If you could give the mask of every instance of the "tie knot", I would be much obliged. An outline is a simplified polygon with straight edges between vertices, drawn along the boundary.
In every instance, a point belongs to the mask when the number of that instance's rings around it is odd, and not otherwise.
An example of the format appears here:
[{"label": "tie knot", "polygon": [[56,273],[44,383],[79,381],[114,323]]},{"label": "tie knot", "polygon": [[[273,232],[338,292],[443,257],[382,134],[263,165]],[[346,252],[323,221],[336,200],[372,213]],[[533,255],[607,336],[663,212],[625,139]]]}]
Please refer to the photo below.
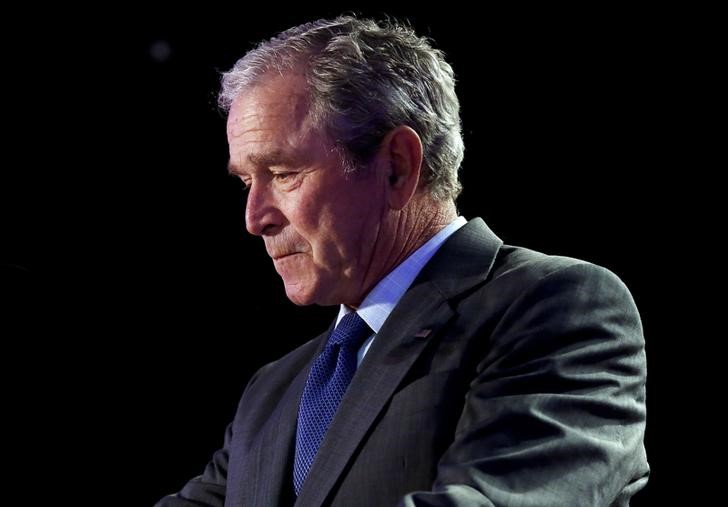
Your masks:
[{"label": "tie knot", "polygon": [[358,346],[372,331],[364,320],[355,312],[351,312],[343,317],[332,333],[327,344],[335,344],[343,346]]}]

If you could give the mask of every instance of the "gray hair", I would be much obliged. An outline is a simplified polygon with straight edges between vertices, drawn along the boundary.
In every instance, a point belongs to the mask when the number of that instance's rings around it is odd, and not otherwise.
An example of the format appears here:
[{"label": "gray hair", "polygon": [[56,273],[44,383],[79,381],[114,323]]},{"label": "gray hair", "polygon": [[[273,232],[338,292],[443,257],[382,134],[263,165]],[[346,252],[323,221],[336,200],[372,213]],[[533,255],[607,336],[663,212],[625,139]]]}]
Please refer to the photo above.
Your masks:
[{"label": "gray hair", "polygon": [[348,170],[356,170],[368,164],[387,133],[397,126],[408,125],[421,137],[424,154],[422,178],[431,195],[439,200],[455,200],[461,190],[458,174],[464,151],[454,74],[442,51],[433,48],[428,39],[417,36],[410,27],[390,21],[380,22],[348,16],[342,16],[332,20],[319,20],[288,29],[270,40],[262,42],[238,61],[231,70],[223,74],[219,105],[227,113],[234,100],[245,90],[261,83],[269,72],[281,74],[300,70],[306,77],[310,102],[309,115],[315,125],[322,128],[332,140]]}]

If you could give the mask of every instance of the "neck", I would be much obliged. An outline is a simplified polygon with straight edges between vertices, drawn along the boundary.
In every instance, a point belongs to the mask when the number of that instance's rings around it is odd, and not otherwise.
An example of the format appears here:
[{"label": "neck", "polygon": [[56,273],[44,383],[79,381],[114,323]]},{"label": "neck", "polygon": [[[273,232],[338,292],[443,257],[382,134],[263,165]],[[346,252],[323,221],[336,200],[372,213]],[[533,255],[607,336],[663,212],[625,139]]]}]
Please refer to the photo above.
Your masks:
[{"label": "neck", "polygon": [[444,203],[433,199],[429,196],[419,196],[411,200],[406,207],[393,213],[383,226],[387,232],[383,238],[379,238],[375,247],[378,252],[374,256],[367,270],[362,288],[359,292],[360,298],[355,304],[347,303],[350,307],[357,309],[364,297],[387,275],[447,225],[457,218],[457,212],[453,202]]},{"label": "neck", "polygon": [[453,203],[442,203],[434,201],[423,203],[419,206],[406,207],[402,212],[397,223],[397,228],[395,234],[395,245],[391,252],[388,272],[396,267],[457,217],[457,213]]}]

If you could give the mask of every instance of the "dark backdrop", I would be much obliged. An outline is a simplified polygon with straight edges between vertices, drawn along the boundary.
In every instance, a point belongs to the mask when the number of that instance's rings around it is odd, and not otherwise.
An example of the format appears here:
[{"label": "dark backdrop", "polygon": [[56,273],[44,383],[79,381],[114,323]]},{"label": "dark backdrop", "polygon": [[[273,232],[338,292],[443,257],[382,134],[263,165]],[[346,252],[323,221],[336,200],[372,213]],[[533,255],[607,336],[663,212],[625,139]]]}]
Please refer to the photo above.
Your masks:
[{"label": "dark backdrop", "polygon": [[200,472],[218,445],[248,378],[256,369],[323,330],[336,312],[331,308],[299,308],[289,303],[259,239],[245,235],[240,185],[226,174],[227,151],[223,117],[214,106],[220,71],[228,69],[254,42],[295,24],[351,8],[367,15],[386,13],[409,19],[419,33],[431,36],[446,53],[457,74],[466,146],[460,211],[466,217],[482,216],[507,243],[590,260],[614,270],[630,287],[643,316],[649,357],[648,450],[654,473],[650,484],[633,505],[649,505],[665,482],[667,404],[660,383],[666,376],[664,335],[669,333],[663,305],[671,259],[657,248],[671,235],[673,219],[663,205],[676,186],[665,168],[679,157],[671,138],[670,61],[677,46],[658,13],[606,7],[570,10],[514,8],[464,12],[431,8],[267,7],[229,12],[212,8],[196,10],[133,8],[99,11],[25,12],[6,19],[20,34],[4,35],[5,73],[6,165],[2,177],[2,260],[6,316],[18,337],[7,341],[5,396],[9,409],[7,440],[19,482],[53,495],[95,505],[147,505]]}]

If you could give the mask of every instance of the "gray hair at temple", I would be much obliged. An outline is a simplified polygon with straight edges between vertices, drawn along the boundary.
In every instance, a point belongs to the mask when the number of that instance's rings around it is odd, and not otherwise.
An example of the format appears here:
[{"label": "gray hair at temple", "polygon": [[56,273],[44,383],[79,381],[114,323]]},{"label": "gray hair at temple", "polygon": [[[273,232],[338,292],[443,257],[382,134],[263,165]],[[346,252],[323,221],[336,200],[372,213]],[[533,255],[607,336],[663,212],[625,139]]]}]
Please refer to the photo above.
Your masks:
[{"label": "gray hair at temple", "polygon": [[386,134],[397,126],[408,125],[419,135],[423,144],[424,158],[421,177],[433,197],[439,200],[455,200],[462,188],[458,180],[458,172],[464,152],[454,74],[442,51],[433,48],[427,39],[416,35],[410,27],[391,21],[380,22],[348,16],[342,16],[332,20],[318,20],[289,29],[269,40],[261,43],[238,61],[231,70],[223,74],[219,105],[227,113],[233,102],[242,92],[263,82],[270,71],[281,75],[291,71],[304,73],[307,81],[310,104],[309,116],[315,127],[321,128],[333,142],[347,170],[355,171],[367,166]]}]

